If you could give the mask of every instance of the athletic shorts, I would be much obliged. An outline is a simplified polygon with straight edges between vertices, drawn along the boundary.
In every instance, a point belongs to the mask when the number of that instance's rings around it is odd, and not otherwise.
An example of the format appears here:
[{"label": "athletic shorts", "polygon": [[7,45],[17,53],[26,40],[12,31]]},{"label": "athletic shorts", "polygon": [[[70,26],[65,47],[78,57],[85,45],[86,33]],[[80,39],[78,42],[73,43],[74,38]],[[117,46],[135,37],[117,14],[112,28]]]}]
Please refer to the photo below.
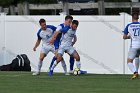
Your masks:
[{"label": "athletic shorts", "polygon": [[128,54],[128,58],[130,59],[134,59],[135,57],[140,55],[140,48],[130,48]]},{"label": "athletic shorts", "polygon": [[54,45],[42,45],[41,52],[41,53],[45,53],[46,55],[50,52],[55,53],[55,49]]},{"label": "athletic shorts", "polygon": [[69,46],[60,46],[58,50],[58,53],[62,55],[63,57],[65,51],[67,53],[71,55],[72,55],[77,51],[73,48],[75,47]]}]

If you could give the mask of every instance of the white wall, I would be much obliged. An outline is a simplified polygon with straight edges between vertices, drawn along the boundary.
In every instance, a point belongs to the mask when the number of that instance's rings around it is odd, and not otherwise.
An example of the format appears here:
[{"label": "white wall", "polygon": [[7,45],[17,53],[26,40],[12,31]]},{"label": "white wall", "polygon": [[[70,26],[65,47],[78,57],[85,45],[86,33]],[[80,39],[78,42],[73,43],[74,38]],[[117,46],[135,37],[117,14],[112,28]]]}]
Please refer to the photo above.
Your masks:
[{"label": "white wall", "polygon": [[[78,41],[75,46],[78,51],[79,52],[81,57],[82,69],[86,70],[90,73],[111,74],[117,74],[130,73],[126,65],[126,61],[128,48],[128,41],[124,42],[122,38],[122,32],[126,24],[131,21],[131,17],[129,15],[122,13],[121,15],[117,16],[74,16],[74,20],[75,19],[79,20],[80,24],[77,31]],[[37,39],[36,34],[39,28],[39,26],[38,22],[40,18],[43,18],[47,20],[47,24],[51,24],[56,26],[62,22],[63,20],[64,15],[58,16],[2,16],[1,14],[0,19],[0,28],[2,28],[0,31],[0,65],[6,64],[10,63],[16,54],[21,54],[23,53],[27,54],[31,62],[32,70],[35,70],[38,61],[40,49],[40,46],[35,53],[34,53],[32,49],[35,43],[36,39]],[[44,61],[42,71],[47,71],[49,65],[53,56],[54,55],[50,53]],[[59,66],[54,70],[57,72],[61,72],[63,71],[60,63]],[[69,57],[66,53],[64,58],[67,63],[69,69]],[[5,47],[4,51],[2,48]],[[5,20],[4,22],[1,20]]]}]

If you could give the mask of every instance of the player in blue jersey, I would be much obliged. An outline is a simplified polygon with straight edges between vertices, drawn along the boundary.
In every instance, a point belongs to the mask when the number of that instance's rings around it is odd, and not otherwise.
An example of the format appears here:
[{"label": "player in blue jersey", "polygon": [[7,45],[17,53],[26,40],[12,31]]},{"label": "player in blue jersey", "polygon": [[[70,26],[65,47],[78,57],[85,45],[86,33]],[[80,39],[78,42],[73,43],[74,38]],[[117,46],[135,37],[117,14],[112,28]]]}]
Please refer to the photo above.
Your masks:
[{"label": "player in blue jersey", "polygon": [[[62,29],[66,26],[69,26],[71,23],[73,19],[73,17],[69,15],[65,17],[65,22],[61,24],[57,27],[56,31],[60,31]],[[62,36],[62,33],[60,33],[56,38],[56,40],[54,42],[55,49],[58,50],[61,40],[60,40]],[[74,64],[74,58],[72,57],[70,57],[70,73],[72,73]],[[66,73],[67,69],[66,71],[67,68],[65,64],[63,64],[63,62],[64,60],[61,61],[62,65],[62,66],[64,70],[66,74],[67,72]],[[53,64],[56,59],[56,57],[54,56],[51,63],[50,68],[51,68]],[[74,37],[73,43],[74,45],[77,40],[77,37]],[[56,54],[57,56],[57,51]]]},{"label": "player in blue jersey", "polygon": [[72,43],[73,38],[77,35],[75,35],[77,27],[78,27],[79,22],[77,20],[73,20],[71,28],[70,26],[67,26],[62,29],[56,30],[55,34],[53,36],[52,41],[51,39],[52,42],[55,41],[55,40],[58,34],[59,35],[61,32],[63,36],[61,42],[58,52],[57,57],[57,61],[55,61],[52,67],[51,67],[49,75],[52,76],[53,72],[53,70],[60,61],[64,59],[62,57],[65,51],[70,55],[74,57],[76,60],[76,64],[78,69],[82,68],[81,67],[80,57],[76,50],[73,48],[73,41]]},{"label": "player in blue jersey", "polygon": [[[140,48],[140,23],[138,21],[139,17],[138,13],[133,13],[132,16],[132,23],[128,24],[124,30],[123,40],[124,39],[131,39],[131,43],[130,48],[128,54],[127,63],[129,68],[134,74],[131,79],[133,80],[134,79],[138,77],[139,62]],[[135,58],[135,66],[133,65],[133,61]]]},{"label": "player in blue jersey", "polygon": [[46,25],[46,21],[44,19],[40,19],[40,21],[39,22],[41,27],[38,32],[37,35],[38,38],[34,47],[33,50],[36,51],[36,49],[40,44],[42,40],[42,46],[40,54],[39,63],[38,61],[37,71],[32,74],[33,75],[39,75],[40,73],[40,72],[44,58],[46,57],[49,52],[55,53],[55,49],[54,45],[50,45],[49,42],[51,39],[53,35],[55,30],[56,30],[56,27],[52,25]]}]

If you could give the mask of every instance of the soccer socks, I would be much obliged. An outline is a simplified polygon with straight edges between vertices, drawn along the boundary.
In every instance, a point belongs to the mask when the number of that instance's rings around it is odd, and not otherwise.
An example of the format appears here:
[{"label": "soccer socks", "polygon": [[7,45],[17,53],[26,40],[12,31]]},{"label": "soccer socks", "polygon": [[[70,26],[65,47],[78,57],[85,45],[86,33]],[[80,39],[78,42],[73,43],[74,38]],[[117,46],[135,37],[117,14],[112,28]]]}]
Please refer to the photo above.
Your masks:
[{"label": "soccer socks", "polygon": [[70,65],[70,71],[73,71],[74,63],[74,57],[70,57],[70,61],[69,59]]},{"label": "soccer socks", "polygon": [[50,65],[49,69],[51,69],[52,65],[53,65],[55,60],[56,60],[56,57],[54,56]]},{"label": "soccer socks", "polygon": [[40,72],[43,62],[40,60],[38,63],[38,65],[37,72]]},{"label": "soccer socks", "polygon": [[65,74],[67,74],[67,68],[66,64],[64,60],[63,61],[62,59],[61,64],[64,70]]},{"label": "soccer socks", "polygon": [[139,66],[139,58],[135,58],[135,65],[136,71],[134,72],[138,72]]},{"label": "soccer socks", "polygon": [[80,61],[76,61],[76,65],[78,69],[79,68],[80,70],[81,66],[81,62]]},{"label": "soccer socks", "polygon": [[128,65],[129,69],[134,73],[136,70],[133,64],[134,63],[129,62]]},{"label": "soccer socks", "polygon": [[54,63],[51,68],[50,70],[55,70],[53,69],[57,66],[57,62],[55,60]]}]

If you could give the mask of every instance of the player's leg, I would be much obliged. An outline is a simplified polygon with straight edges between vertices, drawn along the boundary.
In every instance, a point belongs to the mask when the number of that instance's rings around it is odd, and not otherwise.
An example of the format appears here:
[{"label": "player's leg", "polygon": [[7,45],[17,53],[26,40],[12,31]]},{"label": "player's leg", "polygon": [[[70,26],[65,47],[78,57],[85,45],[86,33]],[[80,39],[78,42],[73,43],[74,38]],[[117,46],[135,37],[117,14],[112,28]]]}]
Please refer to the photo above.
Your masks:
[{"label": "player's leg", "polygon": [[69,75],[69,73],[67,73],[67,68],[64,58],[62,56],[61,64],[63,68],[65,75]]},{"label": "player's leg", "polygon": [[73,54],[73,56],[76,60],[76,64],[77,68],[81,69],[81,65],[79,53],[78,55],[77,51],[76,50]]},{"label": "player's leg", "polygon": [[69,59],[70,65],[70,69],[69,73],[73,73],[74,61],[75,61],[73,56],[70,56],[70,61]]},{"label": "player's leg", "polygon": [[32,74],[33,75],[39,75],[40,73],[43,62],[43,61],[46,56],[46,54],[44,53],[40,53],[40,55],[37,67],[37,71]]},{"label": "player's leg", "polygon": [[137,74],[135,66],[133,65],[133,61],[136,56],[137,52],[137,49],[131,48],[130,49],[128,55],[127,63],[129,68],[134,74],[131,79],[133,79],[137,78]]},{"label": "player's leg", "polygon": [[49,70],[50,70],[57,58],[58,50],[59,49],[55,47],[55,54],[54,52],[55,55],[52,60],[50,65]]},{"label": "player's leg", "polygon": [[62,56],[63,56],[65,50],[62,48],[61,47],[58,51],[57,56],[56,54],[57,58],[56,61],[55,61],[50,70],[49,75],[50,76],[54,75],[53,74],[53,71],[55,67],[56,67],[59,62],[63,60]]},{"label": "player's leg", "polygon": [[135,58],[135,65],[136,71],[134,71],[138,73],[139,65],[139,54],[137,54]]},{"label": "player's leg", "polygon": [[75,61],[76,59],[76,64],[77,68],[79,68],[80,70],[81,66],[80,57],[76,50],[71,46],[72,47],[67,48],[67,53],[74,57]]}]

